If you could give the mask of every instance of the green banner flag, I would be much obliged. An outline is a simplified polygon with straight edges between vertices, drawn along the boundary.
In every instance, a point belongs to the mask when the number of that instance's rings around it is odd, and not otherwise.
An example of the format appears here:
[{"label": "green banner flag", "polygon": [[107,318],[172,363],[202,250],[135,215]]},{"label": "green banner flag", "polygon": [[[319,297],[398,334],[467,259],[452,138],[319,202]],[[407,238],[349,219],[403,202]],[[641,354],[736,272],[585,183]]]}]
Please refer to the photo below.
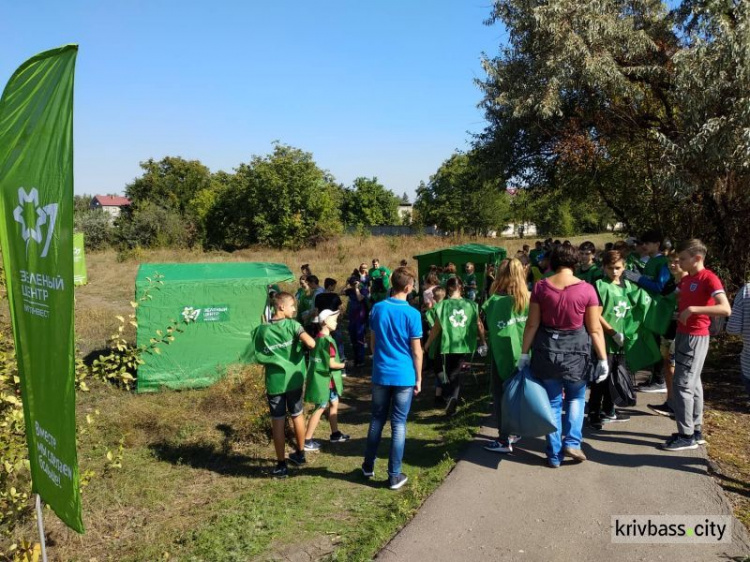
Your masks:
[{"label": "green banner flag", "polygon": [[88,284],[85,254],[84,233],[74,233],[73,240],[73,255],[74,277],[74,285],[78,286]]},{"label": "green banner flag", "polygon": [[66,524],[78,532],[83,532],[76,446],[74,359],[73,228],[73,84],[77,45],[67,45],[34,56],[19,67],[10,79],[0,100],[0,236],[22,393],[33,488]]}]

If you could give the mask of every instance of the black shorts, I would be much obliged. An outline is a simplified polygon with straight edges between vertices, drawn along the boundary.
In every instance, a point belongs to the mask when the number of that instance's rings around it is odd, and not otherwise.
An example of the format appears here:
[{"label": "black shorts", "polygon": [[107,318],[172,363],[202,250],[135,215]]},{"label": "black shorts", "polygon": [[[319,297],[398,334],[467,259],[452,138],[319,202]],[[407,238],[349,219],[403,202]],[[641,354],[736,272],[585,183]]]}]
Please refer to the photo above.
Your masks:
[{"label": "black shorts", "polygon": [[303,413],[303,402],[302,398],[303,388],[287,391],[286,393],[274,395],[267,395],[268,402],[272,419],[285,419],[287,412],[294,418]]}]

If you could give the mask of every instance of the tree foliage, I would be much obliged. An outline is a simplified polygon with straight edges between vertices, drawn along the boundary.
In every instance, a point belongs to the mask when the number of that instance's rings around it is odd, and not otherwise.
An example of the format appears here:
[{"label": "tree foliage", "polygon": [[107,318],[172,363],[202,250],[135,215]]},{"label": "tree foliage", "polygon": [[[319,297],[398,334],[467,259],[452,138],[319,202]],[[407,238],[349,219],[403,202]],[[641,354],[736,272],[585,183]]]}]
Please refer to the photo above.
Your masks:
[{"label": "tree foliage", "polygon": [[717,0],[685,0],[672,12],[660,0],[600,0],[591,3],[574,0],[497,0],[487,23],[503,22],[510,36],[497,57],[483,59],[487,77],[480,85],[484,93],[483,105],[489,125],[477,139],[477,146],[496,177],[582,201],[580,194],[600,200],[632,231],[657,227],[675,238],[699,236],[707,241],[729,267],[735,282],[741,281],[750,263],[750,237],[742,219],[750,210],[748,183],[750,165],[750,21],[748,3]]},{"label": "tree foliage", "polygon": [[394,193],[387,189],[374,178],[357,177],[354,181],[352,186],[344,190],[342,205],[342,220],[346,225],[355,227],[368,226],[395,225],[399,223],[398,208],[400,200]]},{"label": "tree foliage", "polygon": [[502,230],[510,220],[510,206],[507,193],[501,183],[484,175],[482,166],[476,159],[476,153],[456,153],[443,163],[427,184],[420,184],[414,206],[419,223],[427,225],[433,224],[450,233],[463,233],[484,234],[492,230]]},{"label": "tree foliage", "polygon": [[85,246],[86,250],[102,250],[107,248],[112,243],[114,235],[114,229],[112,223],[112,216],[104,210],[100,209],[91,210],[87,208],[83,210],[76,208],[74,215],[74,223],[76,231],[83,233]]},{"label": "tree foliage", "polygon": [[206,240],[208,246],[219,247],[232,250],[258,243],[278,247],[296,248],[325,238],[341,231],[340,215],[341,199],[341,189],[330,174],[317,166],[311,154],[287,145],[276,143],[272,154],[265,156],[254,156],[249,163],[240,165],[233,176],[227,179],[227,187],[219,192],[215,202],[206,216]]}]

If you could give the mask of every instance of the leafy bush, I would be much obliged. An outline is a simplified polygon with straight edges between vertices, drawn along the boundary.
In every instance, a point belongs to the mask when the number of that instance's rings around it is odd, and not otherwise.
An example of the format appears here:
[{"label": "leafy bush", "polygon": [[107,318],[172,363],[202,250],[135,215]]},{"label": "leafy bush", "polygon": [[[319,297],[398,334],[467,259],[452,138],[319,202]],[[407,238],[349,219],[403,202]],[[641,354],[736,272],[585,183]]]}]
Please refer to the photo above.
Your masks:
[{"label": "leafy bush", "polygon": [[124,214],[116,221],[116,229],[115,240],[121,248],[132,248],[139,247],[148,248],[171,247],[190,247],[195,241],[195,227],[183,218],[178,211],[166,208],[150,202],[146,202],[133,207],[131,211]]},{"label": "leafy bush", "polygon": [[106,249],[112,243],[114,232],[111,215],[101,209],[93,210],[76,211],[74,217],[75,229],[84,234],[85,249],[92,251]]}]

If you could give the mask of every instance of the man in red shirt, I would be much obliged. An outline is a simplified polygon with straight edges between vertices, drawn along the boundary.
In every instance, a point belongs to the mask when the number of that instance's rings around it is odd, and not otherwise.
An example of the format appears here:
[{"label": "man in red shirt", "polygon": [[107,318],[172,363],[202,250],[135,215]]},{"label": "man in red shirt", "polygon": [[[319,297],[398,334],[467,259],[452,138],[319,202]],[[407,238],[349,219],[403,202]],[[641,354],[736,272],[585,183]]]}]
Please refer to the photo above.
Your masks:
[{"label": "man in red shirt", "polygon": [[687,274],[679,283],[677,334],[675,340],[675,368],[672,397],[678,431],[663,445],[663,449],[673,451],[697,448],[699,444],[705,443],[702,433],[703,411],[703,391],[700,377],[709,346],[709,336],[710,317],[730,316],[731,309],[721,282],[713,272],[705,268],[704,261],[707,251],[701,240],[691,239],[678,246],[678,257],[680,266]]}]

